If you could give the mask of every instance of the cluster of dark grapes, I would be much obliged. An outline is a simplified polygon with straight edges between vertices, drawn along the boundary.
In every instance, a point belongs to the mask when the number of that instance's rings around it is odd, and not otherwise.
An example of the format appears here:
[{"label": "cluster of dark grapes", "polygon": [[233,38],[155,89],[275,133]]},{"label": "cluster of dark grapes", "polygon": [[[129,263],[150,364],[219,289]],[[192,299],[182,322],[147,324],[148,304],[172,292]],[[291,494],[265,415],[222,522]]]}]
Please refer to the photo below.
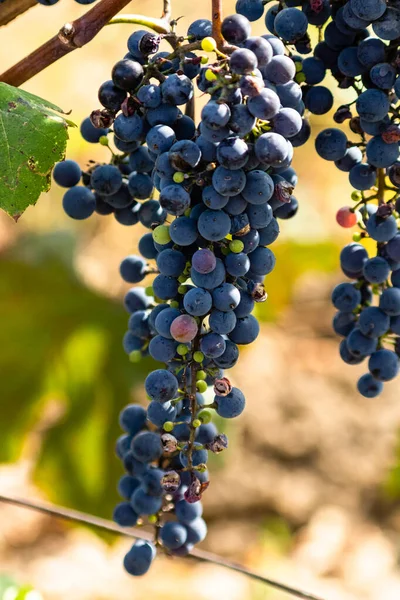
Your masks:
[{"label": "cluster of dark grapes", "polygon": [[[347,364],[358,364],[368,358],[368,372],[358,380],[358,390],[365,397],[376,397],[383,390],[383,383],[396,378],[400,368],[400,236],[398,219],[400,208],[399,190],[400,182],[399,144],[400,134],[398,104],[400,96],[400,55],[398,50],[400,34],[400,11],[397,2],[378,0],[351,0],[345,3],[331,3],[331,20],[324,32],[324,40],[316,46],[313,57],[307,60],[313,61],[313,83],[317,67],[321,62],[321,75],[326,68],[330,70],[341,88],[353,88],[356,99],[352,104],[339,107],[334,116],[335,123],[348,123],[352,137],[359,136],[352,142],[340,128],[324,129],[316,138],[316,150],[322,158],[334,162],[338,169],[348,173],[350,183],[356,190],[352,195],[354,205],[341,208],[337,214],[337,222],[344,227],[352,227],[358,224],[359,230],[353,237],[354,243],[345,247],[341,254],[341,266],[345,275],[355,281],[338,285],[333,292],[332,301],[338,312],[334,319],[334,331],[345,338],[340,345],[340,355]],[[375,249],[371,258],[361,241],[372,240]]]},{"label": "cluster of dark grapes", "polygon": [[[338,169],[349,174],[349,181],[356,191],[352,194],[353,206],[340,208],[336,220],[343,227],[359,226],[360,231],[353,235],[354,243],[346,247],[341,254],[341,266],[345,275],[355,281],[339,285],[333,292],[333,304],[339,310],[334,320],[334,331],[345,337],[340,346],[341,357],[347,364],[357,364],[369,357],[369,372],[358,381],[358,391],[367,398],[381,394],[384,382],[395,379],[400,367],[400,234],[399,229],[400,195],[400,164],[399,160],[400,120],[399,104],[400,94],[400,6],[398,0],[316,0],[302,1],[290,0],[284,3],[275,3],[266,11],[265,22],[268,30],[279,37],[287,47],[294,47],[292,57],[296,65],[296,82],[301,84],[301,99],[306,109],[317,116],[332,110],[334,100],[332,92],[321,84],[329,70],[341,89],[354,88],[355,102],[340,107],[334,114],[336,124],[346,123],[358,141],[351,141],[343,131],[335,127],[324,130],[316,137],[316,150],[321,157],[334,162]],[[259,0],[237,0],[236,9],[252,21],[263,16],[263,3]],[[313,49],[308,28],[309,24],[319,27],[319,42]],[[361,241],[369,239],[376,242],[374,256],[370,256]],[[309,124],[304,120],[303,134],[309,136]],[[291,91],[299,89],[292,84]]]},{"label": "cluster of dark grapes", "polygon": [[[223,373],[237,363],[240,345],[251,344],[259,335],[259,325],[252,313],[255,303],[267,300],[263,280],[274,269],[275,257],[269,247],[279,236],[278,220],[293,217],[299,206],[293,192],[297,177],[291,166],[293,148],[307,140],[300,86],[295,82],[296,66],[280,40],[272,35],[252,36],[249,20],[241,15],[231,15],[221,23],[227,49],[217,50],[210,21],[203,19],[194,22],[172,53],[159,52],[161,36],[138,30],[128,40],[129,54],[112,68],[112,79],[101,86],[98,97],[103,107],[82,123],[81,132],[85,140],[109,145],[109,131],[112,126],[115,147],[123,154],[112,153],[111,164],[93,164],[84,174],[74,160],[57,164],[54,173],[55,181],[68,188],[62,203],[68,215],[77,219],[87,218],[95,211],[103,214],[112,213],[123,225],[140,222],[152,231],[144,234],[139,243],[140,256],[129,255],[120,265],[121,276],[127,283],[140,284],[149,273],[157,273],[150,287],[134,287],[126,294],[125,305],[130,315],[123,346],[133,363],[147,355],[166,366],[149,374],[144,385],[150,402],[146,409],[139,405],[128,405],[121,413],[120,423],[125,432],[117,441],[117,452],[127,472],[120,481],[119,491],[124,500],[115,509],[114,520],[123,527],[147,522],[155,525],[155,544],[136,542],[123,561],[128,572],[139,576],[147,571],[159,546],[173,555],[185,555],[206,536],[206,526],[202,518],[201,497],[208,485],[207,461],[209,452],[219,453],[227,447],[227,437],[212,424],[212,410],[225,419],[236,417],[245,409],[245,396]],[[195,92],[194,77],[200,92],[210,96],[202,111],[199,127],[177,107],[190,104]],[[195,51],[211,53],[212,59]]]}]

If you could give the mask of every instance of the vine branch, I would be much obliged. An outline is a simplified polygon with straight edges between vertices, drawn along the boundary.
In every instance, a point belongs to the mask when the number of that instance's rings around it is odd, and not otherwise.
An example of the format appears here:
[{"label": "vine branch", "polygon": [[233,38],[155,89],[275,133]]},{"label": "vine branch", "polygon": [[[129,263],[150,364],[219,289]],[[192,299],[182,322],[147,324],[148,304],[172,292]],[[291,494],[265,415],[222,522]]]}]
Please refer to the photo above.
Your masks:
[{"label": "vine branch", "polygon": [[17,17],[25,12],[30,8],[37,5],[37,0],[6,0],[0,4],[0,26],[4,26]]},{"label": "vine branch", "polygon": [[222,51],[224,44],[224,40],[222,36],[221,30],[222,18],[222,0],[212,0],[212,35],[215,40],[217,44],[217,48]]},{"label": "vine branch", "polygon": [[384,204],[385,183],[385,171],[383,168],[379,168],[378,171],[378,191],[377,195],[378,199],[378,204],[380,205]]},{"label": "vine branch", "polygon": [[71,23],[66,23],[56,35],[0,76],[0,81],[17,87],[33,77],[64,56],[76,49],[82,47],[92,40],[113,17],[132,0],[100,0],[94,7],[82,16]]},{"label": "vine branch", "polygon": [[171,19],[171,13],[172,15],[171,6],[171,0],[163,0],[163,10],[162,14],[161,19],[168,22],[169,23]]},{"label": "vine branch", "polygon": [[[121,535],[136,539],[144,539],[148,541],[152,541],[152,535],[149,533],[137,528],[123,528],[110,521],[78,511],[46,503],[29,501],[21,498],[0,494],[0,501],[5,503],[33,510],[51,516],[74,522],[80,523]],[[211,563],[238,572],[262,583],[303,600],[324,600],[321,598],[309,593],[276,581],[258,574],[240,565],[225,559],[219,556],[202,550],[194,549],[188,557],[204,562]]]}]

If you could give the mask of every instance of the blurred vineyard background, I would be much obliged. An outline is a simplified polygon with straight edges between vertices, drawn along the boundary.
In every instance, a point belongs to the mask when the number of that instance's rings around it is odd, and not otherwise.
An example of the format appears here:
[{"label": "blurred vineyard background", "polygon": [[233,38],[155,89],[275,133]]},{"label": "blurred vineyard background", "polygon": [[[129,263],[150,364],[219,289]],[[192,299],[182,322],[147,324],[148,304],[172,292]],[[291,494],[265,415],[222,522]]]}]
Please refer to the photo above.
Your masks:
[{"label": "blurred vineyard background", "polygon": [[[311,590],[330,600],[398,600],[400,593],[400,452],[398,445],[400,394],[393,383],[380,400],[366,400],[355,393],[358,367],[343,366],[338,357],[338,342],[331,330],[330,290],[340,279],[338,256],[341,246],[350,240],[335,224],[336,209],[348,203],[350,188],[343,175],[316,156],[312,141],[296,151],[294,166],[298,170],[300,211],[294,220],[282,223],[283,234],[275,246],[277,269],[266,281],[269,300],[257,309],[263,325],[260,337],[251,348],[245,348],[232,376],[248,397],[248,407],[243,417],[223,426],[231,441],[229,451],[213,461],[212,482],[205,498],[205,513],[210,533],[204,547],[239,561],[262,573]],[[124,228],[111,217],[92,217],[88,222],[74,223],[61,212],[61,190],[55,187],[15,225],[4,213],[0,218],[0,366],[2,371],[0,405],[0,492],[45,499],[108,518],[117,499],[116,482],[121,472],[113,450],[118,433],[117,414],[130,399],[145,402],[142,382],[152,362],[131,365],[120,346],[127,319],[120,301],[127,288],[118,277],[119,260],[136,250],[142,227]],[[0,600],[53,600],[158,599],[179,594],[180,600],[197,599],[259,600],[281,598],[281,594],[222,569],[179,560],[159,559],[147,578],[132,581],[122,572],[121,561],[130,541],[106,537],[19,509],[0,504]],[[97,105],[97,87],[108,78],[112,64],[126,53],[125,41],[133,27],[124,25],[107,27],[88,47],[70,54],[22,87],[61,106],[77,124]],[[77,17],[85,9],[71,0],[61,0],[57,6],[33,8],[1,31],[0,59],[3,71],[54,34],[63,23]],[[73,129],[67,155],[84,165],[91,159],[107,160],[107,149],[86,144]],[[178,29],[185,32],[191,20],[208,16],[208,4],[173,0],[173,16],[183,16]],[[143,0],[128,6],[128,11],[160,16],[160,2]],[[332,118],[311,118],[314,137]],[[352,96],[349,92],[339,91],[338,105]],[[226,15],[234,11],[234,1],[228,0],[225,9]],[[265,31],[260,20],[253,29],[258,35]]]}]

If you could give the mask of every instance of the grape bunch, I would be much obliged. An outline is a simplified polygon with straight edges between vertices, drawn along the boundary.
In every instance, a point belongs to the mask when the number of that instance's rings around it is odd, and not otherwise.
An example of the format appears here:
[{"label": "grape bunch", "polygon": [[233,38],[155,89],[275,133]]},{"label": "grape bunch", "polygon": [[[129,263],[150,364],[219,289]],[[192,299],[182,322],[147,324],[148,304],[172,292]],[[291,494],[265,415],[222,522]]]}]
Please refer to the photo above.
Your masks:
[{"label": "grape bunch", "polygon": [[139,222],[146,227],[164,222],[166,214],[154,198],[156,175],[155,164],[162,148],[168,149],[172,143],[193,138],[197,130],[192,118],[182,113],[179,106],[190,101],[193,95],[192,80],[199,74],[201,59],[191,52],[174,53],[174,58],[167,52],[158,52],[162,36],[140,30],[133,33],[128,40],[128,54],[114,65],[110,79],[100,86],[98,95],[102,108],[95,111],[81,123],[80,132],[84,140],[90,143],[99,143],[110,148],[111,162],[103,164],[93,163],[83,172],[75,161],[68,160],[57,164],[53,173],[54,180],[61,186],[69,188],[63,199],[63,208],[69,217],[80,220],[88,218],[95,212],[101,215],[113,214],[116,220],[123,225],[130,226]]},{"label": "grape bunch", "polygon": [[[354,282],[341,284],[333,291],[332,300],[338,311],[333,324],[335,332],[344,337],[340,347],[340,356],[347,364],[359,364],[368,357],[368,372],[358,381],[358,391],[367,398],[381,394],[384,382],[394,379],[399,371],[400,341],[400,236],[399,227],[400,199],[400,170],[399,153],[400,131],[400,55],[399,51],[400,29],[400,8],[397,0],[351,0],[338,2],[334,0],[310,0],[305,2],[273,3],[266,13],[265,21],[268,31],[280,38],[296,65],[295,83],[300,85],[301,94],[297,100],[312,114],[321,115],[332,110],[334,98],[330,89],[322,84],[329,71],[341,89],[354,88],[355,101],[338,108],[333,116],[336,124],[348,123],[352,140],[338,127],[325,128],[316,138],[316,150],[321,157],[334,163],[339,170],[346,172],[355,191],[352,195],[354,205],[341,208],[337,214],[337,222],[344,227],[360,227],[353,237],[353,243],[343,249],[341,256],[342,271]],[[258,0],[238,0],[235,9],[252,21],[263,16],[263,3]],[[312,48],[309,26],[318,26],[319,42]],[[310,135],[308,122],[304,119],[302,132],[306,138]],[[299,87],[291,83],[290,91],[299,92]],[[365,247],[375,248],[372,257]]]},{"label": "grape bunch", "polygon": [[[316,150],[321,157],[334,163],[338,169],[347,173],[351,184],[355,189],[352,195],[353,205],[341,208],[337,214],[337,222],[344,228],[358,225],[359,231],[353,235],[353,243],[343,249],[340,259],[341,267],[345,275],[354,281],[338,285],[332,293],[332,303],[338,311],[334,319],[334,331],[344,337],[340,347],[340,355],[344,362],[351,365],[360,363],[368,358],[368,372],[358,380],[358,390],[364,397],[376,397],[381,393],[384,383],[395,378],[399,372],[400,326],[400,244],[399,220],[400,202],[399,196],[400,174],[398,159],[400,135],[398,106],[400,94],[398,39],[400,35],[400,14],[395,2],[351,0],[341,6],[332,4],[331,11],[332,20],[324,31],[324,41],[316,46],[312,60],[322,60],[326,68],[330,69],[340,88],[354,88],[355,100],[351,104],[339,107],[334,116],[335,123],[348,123],[352,136],[359,138],[351,141],[344,131],[336,127],[325,129],[316,138]],[[361,242],[368,242],[372,257]],[[374,36],[367,30],[371,25]]]},{"label": "grape bunch", "polygon": [[[72,218],[86,218],[95,211],[102,214],[113,213],[122,224],[140,222],[150,230],[139,239],[140,256],[132,255],[123,260],[119,270],[124,281],[134,285],[125,296],[125,306],[130,315],[123,346],[133,364],[148,355],[164,366],[149,373],[145,383],[149,406],[129,405],[121,412],[120,423],[124,433],[117,441],[116,451],[126,471],[117,488],[123,500],[115,509],[114,518],[119,525],[151,524],[155,526],[154,544],[142,541],[135,543],[124,559],[125,569],[134,576],[147,572],[159,547],[170,554],[184,556],[207,535],[200,500],[209,483],[207,461],[209,452],[218,453],[227,448],[228,438],[212,422],[213,413],[228,419],[239,416],[245,408],[245,395],[223,373],[237,363],[240,346],[252,343],[259,335],[259,325],[252,313],[256,303],[268,298],[262,281],[275,267],[275,256],[269,247],[279,236],[279,220],[292,218],[299,208],[293,193],[298,177],[291,166],[294,148],[306,140],[300,85],[294,82],[296,67],[280,40],[272,35],[252,36],[250,22],[242,14],[228,16],[221,25],[226,46],[220,51],[211,35],[212,23],[204,18],[194,22],[172,53],[159,52],[161,37],[141,30],[133,33],[128,40],[129,54],[114,66],[111,80],[100,86],[99,99],[103,107],[82,123],[81,132],[86,140],[108,146],[112,128],[114,146],[122,153],[113,152],[110,164],[93,164],[83,173],[75,161],[64,161],[55,167],[54,180],[68,189],[63,198],[64,209]],[[178,107],[189,106],[193,96],[209,95],[198,125]],[[140,286],[150,274],[156,275],[150,285]]]}]

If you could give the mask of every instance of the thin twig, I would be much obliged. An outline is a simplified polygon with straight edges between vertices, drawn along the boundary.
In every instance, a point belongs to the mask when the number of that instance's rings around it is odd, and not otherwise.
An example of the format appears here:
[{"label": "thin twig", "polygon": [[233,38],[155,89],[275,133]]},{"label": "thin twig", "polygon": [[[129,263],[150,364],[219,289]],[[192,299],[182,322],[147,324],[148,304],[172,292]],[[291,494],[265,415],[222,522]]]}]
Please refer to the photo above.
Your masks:
[{"label": "thin twig", "polygon": [[132,0],[100,0],[95,6],[81,17],[71,23],[65,24],[55,36],[0,76],[0,81],[4,82],[17,87],[33,77],[64,56],[77,48],[81,48],[93,39],[110,20]]},{"label": "thin twig", "polygon": [[170,22],[172,13],[171,8],[171,0],[163,0],[163,10],[161,18],[169,23]]},{"label": "thin twig", "polygon": [[222,50],[224,45],[224,40],[222,36],[221,30],[222,18],[222,0],[212,0],[212,33],[213,37],[217,43],[217,48]]},{"label": "thin twig", "polygon": [[[152,541],[153,536],[149,533],[137,528],[123,528],[107,520],[74,510],[61,507],[47,503],[29,501],[21,498],[0,494],[0,502],[6,503],[29,509],[66,520],[80,523],[132,538],[137,539],[144,539],[148,541]],[[194,549],[188,557],[201,561],[214,564],[243,574],[264,584],[268,585],[286,593],[304,600],[323,600],[322,598],[268,578],[251,571],[240,565],[225,559],[217,555],[202,550]]]},{"label": "thin twig", "polygon": [[150,28],[156,32],[165,34],[170,33],[171,29],[167,20],[147,17],[143,15],[135,14],[123,14],[113,17],[108,23],[108,25],[119,24],[138,24]]},{"label": "thin twig", "polygon": [[185,115],[188,116],[194,120],[195,116],[195,97],[193,96],[187,103],[185,109]]},{"label": "thin twig", "polygon": [[380,205],[384,204],[385,183],[385,171],[383,168],[379,168],[378,171],[378,195],[377,193],[378,200],[378,204]]},{"label": "thin twig", "polygon": [[30,8],[37,5],[37,0],[4,0],[0,5],[0,26],[5,25],[17,17],[25,12]]}]

